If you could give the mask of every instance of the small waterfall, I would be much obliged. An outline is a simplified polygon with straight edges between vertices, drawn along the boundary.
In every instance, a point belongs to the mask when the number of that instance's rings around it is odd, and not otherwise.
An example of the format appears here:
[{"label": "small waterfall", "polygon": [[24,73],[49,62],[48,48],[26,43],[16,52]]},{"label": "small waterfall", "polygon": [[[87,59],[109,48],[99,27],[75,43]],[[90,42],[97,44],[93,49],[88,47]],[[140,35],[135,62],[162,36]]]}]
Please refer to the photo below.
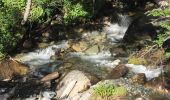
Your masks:
[{"label": "small waterfall", "polygon": [[31,67],[40,67],[47,66],[49,62],[50,63],[53,63],[54,61],[50,59],[51,56],[55,54],[55,52],[61,48],[63,48],[67,47],[68,43],[68,42],[65,41],[59,44],[58,45],[54,44],[44,49],[39,49],[35,51],[23,54],[19,59],[16,59],[24,63],[29,65]]},{"label": "small waterfall", "polygon": [[108,25],[109,26],[104,27],[104,32],[105,30],[108,39],[112,41],[110,42],[118,42],[122,40],[128,28],[132,21],[132,18],[128,17],[130,16],[124,15],[117,15],[116,17],[112,18],[113,22],[112,20]]}]

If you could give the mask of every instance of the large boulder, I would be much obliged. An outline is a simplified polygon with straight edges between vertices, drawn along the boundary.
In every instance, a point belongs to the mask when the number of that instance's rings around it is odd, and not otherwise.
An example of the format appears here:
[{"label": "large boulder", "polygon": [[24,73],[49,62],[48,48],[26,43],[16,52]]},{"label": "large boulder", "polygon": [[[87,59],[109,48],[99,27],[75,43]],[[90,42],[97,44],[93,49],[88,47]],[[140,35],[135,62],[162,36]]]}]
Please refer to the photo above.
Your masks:
[{"label": "large boulder", "polygon": [[6,79],[10,79],[15,75],[20,75],[18,76],[23,75],[24,75],[28,73],[29,69],[27,68],[29,67],[19,62],[12,59],[2,59],[4,60],[0,61],[0,80]]},{"label": "large boulder", "polygon": [[99,79],[94,76],[89,74],[90,73],[85,73],[81,71],[77,70],[73,70],[69,72],[59,83],[56,90],[57,96],[57,98],[61,99],[66,98],[71,98],[77,95],[77,94],[86,90],[91,86],[99,81]]}]

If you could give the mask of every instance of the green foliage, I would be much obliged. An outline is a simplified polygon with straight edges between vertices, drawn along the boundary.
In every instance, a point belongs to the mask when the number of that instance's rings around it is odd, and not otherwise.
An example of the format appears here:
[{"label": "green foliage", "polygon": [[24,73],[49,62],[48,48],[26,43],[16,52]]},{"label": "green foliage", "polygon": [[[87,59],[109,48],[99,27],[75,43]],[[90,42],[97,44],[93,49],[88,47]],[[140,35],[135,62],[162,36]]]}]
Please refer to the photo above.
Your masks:
[{"label": "green foliage", "polygon": [[20,24],[20,20],[22,19],[21,17],[21,13],[23,8],[25,4],[25,0],[13,0],[13,2],[10,1],[12,0],[2,0],[2,2],[0,2],[2,6],[0,8],[0,24],[1,22],[0,27],[0,56],[5,55],[3,54],[11,50],[15,47],[18,40],[18,39],[22,37],[21,33],[19,33],[23,30],[20,30],[18,25]]},{"label": "green foliage", "polygon": [[157,47],[162,47],[163,44],[165,40],[165,34],[158,34],[158,39],[154,40],[154,42],[159,46]]},{"label": "green foliage", "polygon": [[9,8],[17,8],[21,10],[23,10],[25,6],[26,1],[25,3],[26,0],[11,0],[13,1],[9,0],[2,0],[2,1],[4,5],[4,7]]},{"label": "green foliage", "polygon": [[[166,30],[165,31],[164,33],[159,33],[157,38],[154,42],[160,47],[162,47],[163,44],[166,40],[168,36],[169,38],[170,34],[170,21],[169,20],[167,21],[162,21],[159,25]],[[155,9],[151,11],[149,15],[155,16],[158,17],[165,17],[170,15],[170,12],[169,8],[164,8],[166,9]],[[166,52],[165,54],[166,58],[169,58],[170,56],[170,52]]]},{"label": "green foliage", "polygon": [[165,29],[165,33],[161,34],[162,33],[159,33],[157,38],[154,42],[160,47],[162,47],[163,44],[166,40],[168,36],[169,38],[170,34],[170,21],[164,21],[160,23],[160,26]]},{"label": "green foliage", "polygon": [[93,91],[96,96],[99,96],[103,98],[105,97],[114,96],[122,96],[126,94],[127,92],[126,88],[121,86],[114,86],[113,84],[107,83],[104,83],[100,84],[97,86],[93,88]]},{"label": "green foliage", "polygon": [[166,58],[170,58],[170,52],[166,52],[165,55]]},{"label": "green foliage", "polygon": [[153,9],[150,13],[149,15],[156,16],[165,16],[170,15],[170,10],[168,9]]},{"label": "green foliage", "polygon": [[170,31],[170,21],[168,19],[168,21],[160,23],[160,26],[163,28],[165,28],[167,33],[169,33]]},{"label": "green foliage", "polygon": [[34,21],[36,20],[43,15],[44,11],[42,7],[35,7],[31,10],[30,15],[30,19]]},{"label": "green foliage", "polygon": [[29,20],[34,21],[40,22],[41,23],[46,21],[50,18],[54,16],[57,12],[56,11],[57,9],[62,11],[62,7],[63,1],[61,0],[33,0],[32,3],[33,3],[32,6],[31,15],[29,19]]},{"label": "green foliage", "polygon": [[65,11],[64,16],[64,21],[66,24],[75,20],[82,18],[84,18],[88,16],[88,12],[84,10],[82,4],[81,6],[80,2],[78,2],[76,3],[70,0],[64,0],[64,13]]},{"label": "green foliage", "polygon": [[[15,48],[17,43],[22,37],[26,32],[25,29],[30,26],[26,26],[26,27],[21,26],[21,22],[23,18],[23,15],[25,10],[26,2],[28,0],[1,0],[0,3],[0,41],[0,57],[6,55],[4,54],[12,50]],[[28,21],[28,22],[33,23],[31,22],[36,22],[37,26],[39,24],[41,24],[46,21],[51,17],[55,15],[55,10],[61,8],[62,0],[33,0],[30,14]]]}]

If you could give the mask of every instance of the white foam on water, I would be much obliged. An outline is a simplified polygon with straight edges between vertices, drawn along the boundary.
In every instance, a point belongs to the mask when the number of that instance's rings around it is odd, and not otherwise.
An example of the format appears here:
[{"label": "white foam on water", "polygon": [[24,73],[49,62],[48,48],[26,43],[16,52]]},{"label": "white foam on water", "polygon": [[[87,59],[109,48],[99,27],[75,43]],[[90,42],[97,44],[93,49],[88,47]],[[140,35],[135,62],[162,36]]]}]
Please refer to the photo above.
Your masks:
[{"label": "white foam on water", "polygon": [[158,77],[161,73],[163,69],[162,68],[162,67],[155,69],[147,69],[146,66],[141,65],[127,64],[126,65],[126,66],[132,68],[132,71],[135,73],[144,73],[148,81],[149,80],[153,78]]},{"label": "white foam on water", "polygon": [[125,15],[118,15],[119,19],[118,21],[120,22],[116,23],[112,23],[110,21],[107,25],[107,26],[104,27],[103,30],[107,35],[107,38],[111,40],[113,42],[118,42],[122,40],[125,35],[126,32],[130,24],[132,19],[129,17]]},{"label": "white foam on water", "polygon": [[104,28],[105,33],[106,31],[107,37],[107,38],[111,40],[113,42],[121,41],[123,38],[127,29],[128,29],[128,27],[117,25],[119,24],[112,24],[110,23],[109,25]]},{"label": "white foam on water", "polygon": [[52,62],[52,60],[50,60],[50,57],[55,54],[55,53],[58,49],[67,47],[68,43],[69,42],[64,41],[66,42],[62,42],[62,43],[57,45],[55,44],[50,46],[46,48],[41,50],[42,49],[39,49],[35,51],[23,54],[21,58],[19,58],[20,61],[29,65],[33,66],[37,66],[49,63],[50,62]]},{"label": "white foam on water", "polygon": [[120,62],[120,60],[118,59],[113,61],[107,60],[96,60],[97,64],[98,62],[97,66],[104,66],[113,68],[117,66]]},{"label": "white foam on water", "polygon": [[33,52],[28,52],[30,53],[24,54],[26,55],[22,57],[22,61],[28,61],[34,59],[50,59],[51,56],[54,55],[57,50],[58,49],[66,47],[67,43],[68,42],[64,42],[58,45],[52,45],[46,48],[41,50],[42,49],[39,49]]},{"label": "white foam on water", "polygon": [[74,52],[70,54],[73,56],[75,56],[81,58],[82,60],[86,60],[97,64],[95,65],[98,66],[112,67],[112,68],[119,64],[120,60],[114,60],[116,61],[110,60],[108,59],[111,58],[111,53],[108,51],[104,51],[102,52],[101,52],[95,55],[84,55],[83,53],[79,52]]}]

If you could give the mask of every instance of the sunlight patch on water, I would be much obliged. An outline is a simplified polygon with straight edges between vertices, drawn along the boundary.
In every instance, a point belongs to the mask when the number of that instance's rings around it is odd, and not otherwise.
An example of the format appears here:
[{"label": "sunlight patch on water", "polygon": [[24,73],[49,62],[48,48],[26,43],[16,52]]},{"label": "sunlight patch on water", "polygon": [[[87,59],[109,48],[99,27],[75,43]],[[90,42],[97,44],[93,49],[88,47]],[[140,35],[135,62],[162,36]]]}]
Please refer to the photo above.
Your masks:
[{"label": "sunlight patch on water", "polygon": [[153,78],[158,77],[161,73],[163,69],[162,68],[162,67],[155,69],[147,69],[146,66],[141,65],[127,64],[126,65],[126,66],[132,68],[132,71],[135,73],[144,73],[146,76],[147,80],[149,80]]}]

